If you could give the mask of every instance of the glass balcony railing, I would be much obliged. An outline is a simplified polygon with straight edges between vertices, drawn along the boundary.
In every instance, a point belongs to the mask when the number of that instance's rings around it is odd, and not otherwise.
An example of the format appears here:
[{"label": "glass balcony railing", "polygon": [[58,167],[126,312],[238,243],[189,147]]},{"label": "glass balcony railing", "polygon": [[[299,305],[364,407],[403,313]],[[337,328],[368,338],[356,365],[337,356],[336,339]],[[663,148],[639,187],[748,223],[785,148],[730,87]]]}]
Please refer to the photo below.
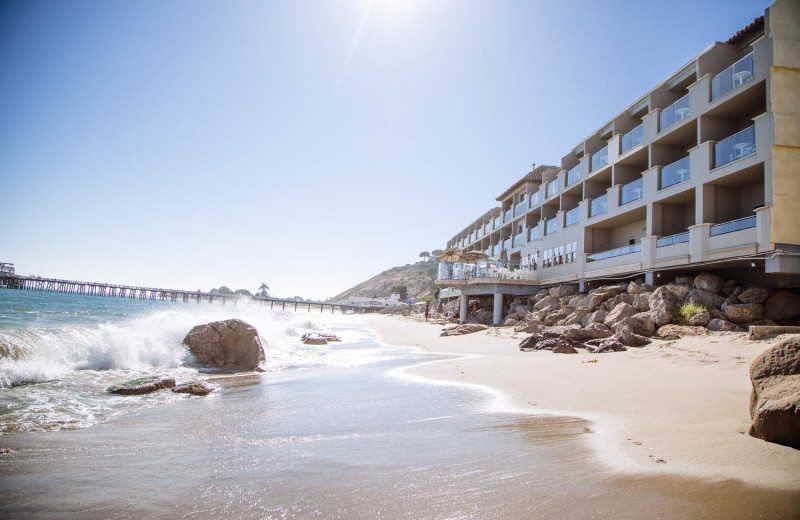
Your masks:
[{"label": "glass balcony railing", "polygon": [[526,212],[527,208],[527,202],[528,201],[524,200],[520,202],[514,207],[513,213],[515,217],[522,215]]},{"label": "glass balcony railing", "polygon": [[538,191],[535,192],[531,194],[530,195],[530,207],[533,208],[540,204],[540,195]]},{"label": "glass balcony railing", "polygon": [[754,69],[753,52],[742,58],[731,66],[717,74],[711,81],[711,97],[712,101],[743,84],[754,77]]},{"label": "glass balcony railing", "polygon": [[689,155],[662,168],[660,174],[660,190],[684,181],[690,179],[690,164]]},{"label": "glass balcony railing", "polygon": [[622,136],[620,144],[620,153],[624,153],[634,147],[641,144],[643,141],[643,125],[641,124],[635,128]]},{"label": "glass balcony railing", "polygon": [[503,250],[509,250],[511,247],[511,238],[506,238],[508,239],[503,240],[502,244],[503,248]]},{"label": "glass balcony railing", "polygon": [[607,164],[608,162],[608,146],[607,146],[595,153],[591,157],[591,166],[590,171],[594,171]]},{"label": "glass balcony railing", "polygon": [[492,256],[492,254],[490,252],[491,247],[487,247],[484,251],[484,255],[485,254],[488,256]]},{"label": "glass balcony railing", "polygon": [[547,188],[547,198],[549,198],[555,196],[558,192],[558,187],[557,180],[552,182],[548,183]]},{"label": "glass balcony railing", "polygon": [[755,127],[751,126],[719,142],[714,145],[714,167],[717,168],[733,161],[747,156],[755,152]]},{"label": "glass balcony railing", "polygon": [[597,253],[587,255],[587,261],[597,261],[633,253],[640,252],[641,250],[641,243],[631,245]]},{"label": "glass balcony railing", "polygon": [[659,132],[663,131],[680,121],[688,117],[690,112],[689,105],[689,98],[687,94],[668,107],[661,111],[659,124]]},{"label": "glass balcony railing", "polygon": [[500,220],[501,220],[499,216],[493,219],[493,229],[497,229],[499,228],[501,224]]},{"label": "glass balcony railing", "polygon": [[756,225],[756,215],[711,226],[710,231],[710,236],[715,236],[755,227]]},{"label": "glass balcony railing", "polygon": [[549,235],[557,230],[557,220],[554,218],[550,218],[552,219],[547,220],[545,226],[545,235]]},{"label": "glass balcony railing", "polygon": [[566,181],[566,186],[570,186],[576,183],[580,180],[580,164],[571,169],[567,172]]},{"label": "glass balcony railing", "polygon": [[643,197],[643,180],[641,177],[636,180],[621,187],[620,205],[623,205]]},{"label": "glass balcony railing", "polygon": [[578,207],[572,209],[565,212],[565,227],[568,227],[578,223],[579,217],[579,208]]},{"label": "glass balcony railing", "polygon": [[526,242],[525,238],[526,233],[524,231],[515,235],[513,239],[513,243],[514,247],[519,247],[525,244]]},{"label": "glass balcony railing", "polygon": [[482,234],[482,228],[481,230],[480,228],[476,230],[476,239],[477,239],[481,238]]},{"label": "glass balcony railing", "polygon": [[608,208],[607,207],[607,199],[609,195],[605,194],[601,196],[591,200],[590,207],[590,211],[589,216],[595,216],[606,212]]},{"label": "glass balcony railing", "polygon": [[529,229],[529,241],[533,241],[538,239],[538,229],[539,229],[538,225],[535,225],[535,226]]},{"label": "glass balcony railing", "polygon": [[676,244],[689,242],[690,238],[689,231],[669,236],[661,237],[657,239],[657,247],[664,247]]},{"label": "glass balcony railing", "polygon": [[503,212],[503,223],[506,223],[510,221],[512,216],[512,212],[510,210],[506,210],[508,211]]}]

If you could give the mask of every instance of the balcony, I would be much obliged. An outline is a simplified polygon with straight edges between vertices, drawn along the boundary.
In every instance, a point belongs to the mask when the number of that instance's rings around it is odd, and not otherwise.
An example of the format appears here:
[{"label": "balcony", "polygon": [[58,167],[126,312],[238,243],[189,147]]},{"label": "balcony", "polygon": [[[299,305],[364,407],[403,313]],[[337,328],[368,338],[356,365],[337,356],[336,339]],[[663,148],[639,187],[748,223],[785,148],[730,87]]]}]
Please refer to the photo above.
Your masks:
[{"label": "balcony", "polygon": [[607,200],[609,195],[605,194],[601,196],[591,200],[589,216],[592,217],[606,212],[608,208]]},{"label": "balcony", "polygon": [[711,81],[711,101],[715,100],[730,91],[742,85],[754,77],[754,67],[753,52],[742,58],[731,66],[717,74]]},{"label": "balcony", "polygon": [[685,95],[674,103],[661,111],[659,123],[659,132],[663,131],[689,116],[690,112],[689,105],[689,96]]},{"label": "balcony", "polygon": [[716,236],[746,229],[753,228],[756,226],[756,215],[751,216],[711,226],[710,231],[710,236]]},{"label": "balcony", "polygon": [[549,198],[555,196],[558,192],[558,186],[557,181],[554,181],[547,184],[547,198]]},{"label": "balcony", "polygon": [[689,156],[687,156],[666,166],[661,169],[660,178],[660,190],[687,180],[690,178],[690,161]]},{"label": "balcony", "polygon": [[565,212],[565,227],[568,227],[578,223],[579,219],[579,208],[577,207],[572,209]]},{"label": "balcony", "polygon": [[519,247],[523,246],[526,242],[525,237],[526,233],[524,231],[515,235],[513,239],[513,246],[515,247]]},{"label": "balcony", "polygon": [[512,213],[510,210],[506,210],[505,212],[504,210],[502,217],[503,223],[506,223],[510,221],[512,217]]},{"label": "balcony", "polygon": [[590,171],[594,171],[607,164],[608,162],[608,146],[605,146],[604,148],[595,153],[591,157],[591,164]]},{"label": "balcony", "polygon": [[751,126],[719,142],[714,145],[714,169],[731,162],[755,153],[755,126]]},{"label": "balcony", "polygon": [[493,229],[498,229],[501,225],[501,221],[500,223],[501,218],[498,216],[493,219]]},{"label": "balcony", "polygon": [[642,144],[643,140],[643,125],[641,124],[629,132],[623,135],[620,142],[620,154],[624,153],[636,146]]},{"label": "balcony", "polygon": [[532,208],[536,207],[540,202],[540,196],[538,191],[534,192],[534,193],[530,194],[531,205],[529,206]]},{"label": "balcony", "polygon": [[577,165],[568,171],[566,177],[566,186],[570,186],[576,183],[580,180],[580,165]]},{"label": "balcony", "polygon": [[502,250],[508,251],[511,247],[511,238],[506,238],[508,239],[503,240],[502,245]]},{"label": "balcony", "polygon": [[525,200],[523,200],[518,203],[514,208],[513,213],[515,218],[516,217],[522,215],[526,212],[527,208],[527,205]]},{"label": "balcony", "polygon": [[535,226],[529,229],[529,241],[533,241],[538,239],[538,225]]},{"label": "balcony", "polygon": [[690,238],[689,231],[677,234],[658,238],[656,245],[657,248],[661,247],[665,247],[676,244],[689,242]]},{"label": "balcony", "polygon": [[587,255],[587,262],[597,261],[620,256],[642,251],[641,250],[641,243],[633,244],[634,245],[625,246],[606,251]]},{"label": "balcony", "polygon": [[623,186],[621,189],[620,201],[620,205],[623,205],[643,197],[643,180],[641,177],[636,180]]},{"label": "balcony", "polygon": [[545,235],[549,235],[557,230],[557,220],[554,218],[550,218],[552,219],[547,220],[545,226]]}]

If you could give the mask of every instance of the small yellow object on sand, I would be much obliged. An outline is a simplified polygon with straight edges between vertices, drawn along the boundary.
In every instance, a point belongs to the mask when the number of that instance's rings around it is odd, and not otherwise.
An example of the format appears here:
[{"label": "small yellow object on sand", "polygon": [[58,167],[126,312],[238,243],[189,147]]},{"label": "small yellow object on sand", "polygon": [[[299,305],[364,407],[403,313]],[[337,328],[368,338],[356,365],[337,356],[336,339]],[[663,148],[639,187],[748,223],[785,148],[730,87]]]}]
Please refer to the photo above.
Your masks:
[{"label": "small yellow object on sand", "polygon": [[598,359],[590,359],[592,360],[582,361],[581,362],[582,364],[587,363],[597,363],[598,361]]}]

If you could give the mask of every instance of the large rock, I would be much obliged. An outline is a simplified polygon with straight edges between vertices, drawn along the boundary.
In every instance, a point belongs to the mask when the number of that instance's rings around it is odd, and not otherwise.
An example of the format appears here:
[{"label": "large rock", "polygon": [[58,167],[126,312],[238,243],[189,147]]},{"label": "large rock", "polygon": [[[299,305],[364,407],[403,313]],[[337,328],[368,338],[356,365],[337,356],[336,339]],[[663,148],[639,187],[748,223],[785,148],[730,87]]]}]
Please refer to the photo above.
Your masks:
[{"label": "large rock", "polygon": [[255,370],[264,358],[264,350],[256,329],[248,323],[238,319],[230,319],[194,326],[183,340],[199,364],[221,368],[237,370]]},{"label": "large rock", "polygon": [[559,298],[567,296],[571,296],[577,294],[579,288],[575,285],[570,284],[568,285],[561,285],[549,289],[550,296]]},{"label": "large rock", "polygon": [[690,326],[670,324],[659,327],[657,331],[657,336],[663,339],[684,336],[691,336],[708,335],[709,333],[705,327],[699,326]]},{"label": "large rock", "polygon": [[578,305],[579,308],[583,308],[589,310],[590,312],[595,310],[604,300],[604,294],[598,294],[590,294],[583,298]]},{"label": "large rock", "polygon": [[750,287],[737,294],[735,290],[733,294],[743,303],[763,303],[769,296],[769,291],[766,289],[758,287]]},{"label": "large rock", "polygon": [[453,336],[469,334],[489,329],[488,326],[484,324],[479,324],[467,323],[443,330],[440,336]]},{"label": "large rock", "polygon": [[686,325],[691,326],[699,326],[703,327],[708,324],[708,323],[712,317],[710,312],[704,311],[696,313],[689,317],[686,321]]},{"label": "large rock", "polygon": [[568,354],[576,354],[577,350],[569,342],[563,341],[559,341],[558,343],[552,350],[553,353]]},{"label": "large rock", "polygon": [[603,309],[599,309],[586,315],[581,322],[585,327],[592,323],[602,323],[605,319],[607,315],[606,311],[602,310]]},{"label": "large rock", "polygon": [[695,277],[693,283],[696,288],[716,294],[719,294],[725,282],[724,279],[716,275],[709,273],[701,273]]},{"label": "large rock", "polygon": [[641,347],[651,343],[649,339],[633,332],[629,326],[622,324],[617,331],[617,340],[622,344],[629,347]]},{"label": "large rock", "polygon": [[743,304],[730,304],[725,307],[725,313],[729,320],[736,322],[750,322],[760,320],[763,314],[763,306],[758,303],[745,303]]},{"label": "large rock", "polygon": [[515,318],[511,317],[507,317],[503,322],[502,325],[505,326],[512,326],[512,327],[517,325],[519,321]]},{"label": "large rock", "polygon": [[750,411],[752,422],[749,432],[750,435],[768,441],[800,449],[800,337],[794,336],[780,342],[757,357],[751,364],[750,373],[753,388],[750,401]]},{"label": "large rock", "polygon": [[204,396],[214,391],[217,387],[214,385],[204,381],[193,381],[185,383],[173,387],[171,390],[176,393],[187,393],[193,395]]},{"label": "large rock", "polygon": [[569,315],[568,311],[564,310],[557,310],[559,311],[552,312],[547,315],[544,320],[545,325],[549,326],[554,325],[558,322],[564,319]]},{"label": "large rock", "polygon": [[589,352],[594,354],[625,351],[627,350],[625,346],[617,340],[613,339],[607,339],[603,340],[596,345],[589,348]]},{"label": "large rock", "polygon": [[714,331],[723,331],[740,332],[744,332],[744,329],[735,324],[725,320],[717,318],[713,318],[708,322],[707,327],[708,329]]},{"label": "large rock", "polygon": [[563,336],[566,340],[567,339],[584,343],[590,340],[604,338],[611,336],[612,332],[606,328],[605,330],[599,329],[582,329],[578,328],[566,331]]},{"label": "large rock", "polygon": [[674,293],[664,286],[656,289],[651,295],[649,299],[649,303],[652,321],[657,327],[671,322],[673,318],[673,313],[676,307],[681,301]]},{"label": "large rock", "polygon": [[664,287],[672,292],[681,301],[685,300],[688,294],[693,290],[693,286],[688,284],[668,284],[664,286]]},{"label": "large rock", "polygon": [[568,330],[578,329],[581,327],[578,325],[566,325],[562,326],[553,326],[545,328],[542,332],[542,335],[546,338],[558,338],[566,334]]},{"label": "large rock", "polygon": [[620,324],[627,325],[633,333],[650,338],[655,332],[655,325],[653,322],[649,312],[640,312],[629,317],[623,320]]},{"label": "large rock", "polygon": [[545,297],[538,301],[533,307],[533,309],[538,310],[542,310],[546,308],[554,306],[558,306],[558,298],[554,297]]},{"label": "large rock", "polygon": [[630,317],[637,313],[636,309],[632,305],[623,302],[615,306],[608,314],[603,323],[609,328],[613,328],[625,319]]},{"label": "large rock", "polygon": [[145,377],[129,381],[116,385],[107,388],[106,391],[110,393],[122,395],[139,395],[154,392],[163,389],[175,387],[176,382],[174,378],[154,376],[152,377]]},{"label": "large rock", "polygon": [[634,296],[632,305],[638,312],[650,311],[649,298],[652,293],[639,293]]},{"label": "large rock", "polygon": [[708,308],[719,309],[725,300],[723,296],[701,289],[697,288],[690,292],[686,299],[687,302],[701,305]]},{"label": "large rock", "polygon": [[582,323],[582,321],[590,312],[586,309],[578,308],[564,320],[563,325],[570,325],[575,324]]},{"label": "large rock", "polygon": [[764,317],[770,319],[778,321],[795,319],[800,317],[800,295],[795,294],[788,291],[780,291],[765,301],[764,308]]}]

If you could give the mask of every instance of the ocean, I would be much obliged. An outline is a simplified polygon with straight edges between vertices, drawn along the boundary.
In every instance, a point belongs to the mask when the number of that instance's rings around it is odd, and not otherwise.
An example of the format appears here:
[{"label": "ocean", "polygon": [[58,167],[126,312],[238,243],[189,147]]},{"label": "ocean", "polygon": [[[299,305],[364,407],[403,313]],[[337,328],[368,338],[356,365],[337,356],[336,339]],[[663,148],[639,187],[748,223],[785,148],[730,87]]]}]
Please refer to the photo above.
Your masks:
[{"label": "ocean", "polygon": [[[773,518],[797,518],[798,495],[754,488],[730,481],[707,482],[681,478],[614,474],[594,457],[591,446],[592,424],[578,418],[528,414],[497,408],[496,395],[481,387],[443,384],[406,375],[409,367],[446,358],[409,347],[387,345],[368,327],[372,316],[270,311],[246,300],[235,305],[160,302],[8,290],[0,290],[0,449],[0,518],[459,518],[757,518],[767,506]],[[180,381],[217,376],[197,366],[180,342],[190,328],[199,323],[235,316],[257,327],[267,350],[264,372],[220,380],[220,389],[204,398],[163,391],[145,396],[113,396],[104,391],[110,385],[145,375],[171,375]],[[344,341],[326,346],[303,346],[299,336],[308,331],[334,332]]]}]

